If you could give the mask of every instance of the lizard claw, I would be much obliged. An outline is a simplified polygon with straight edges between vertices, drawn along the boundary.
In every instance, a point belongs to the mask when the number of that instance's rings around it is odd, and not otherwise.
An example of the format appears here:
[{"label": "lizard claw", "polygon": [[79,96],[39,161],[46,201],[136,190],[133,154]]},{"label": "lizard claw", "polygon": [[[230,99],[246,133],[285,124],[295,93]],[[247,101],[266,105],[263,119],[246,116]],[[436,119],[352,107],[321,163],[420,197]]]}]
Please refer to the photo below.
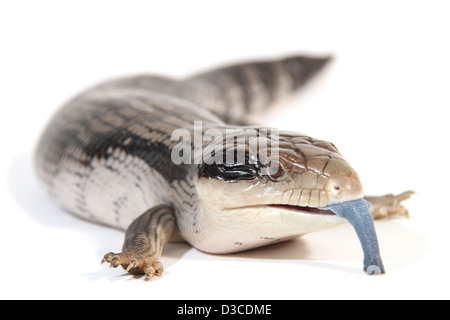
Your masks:
[{"label": "lizard claw", "polygon": [[163,266],[160,261],[155,261],[152,265],[148,265],[144,271],[146,276],[147,280],[151,280],[153,276],[161,276],[163,271]]},{"label": "lizard claw", "polygon": [[111,251],[110,253],[109,253],[105,255],[104,256],[101,262],[101,264],[102,266],[105,262],[110,263],[114,255]]},{"label": "lizard claw", "polygon": [[138,267],[138,261],[135,259],[130,259],[130,263],[126,269],[124,269],[128,272],[130,272],[131,269]]},{"label": "lizard claw", "polygon": [[161,276],[163,270],[163,266],[161,262],[154,258],[150,257],[144,255],[139,253],[129,252],[119,253],[117,254],[110,252],[103,257],[101,264],[106,262],[110,264],[110,268],[116,268],[120,265],[126,271],[132,274],[144,274],[147,280],[151,280],[153,276]]},{"label": "lizard claw", "polygon": [[384,196],[374,197],[365,197],[365,199],[371,203],[370,211],[375,219],[389,218],[394,215],[401,215],[409,218],[409,213],[407,209],[403,206],[401,202],[411,197],[415,192],[413,191],[407,191],[397,195],[389,194]]}]

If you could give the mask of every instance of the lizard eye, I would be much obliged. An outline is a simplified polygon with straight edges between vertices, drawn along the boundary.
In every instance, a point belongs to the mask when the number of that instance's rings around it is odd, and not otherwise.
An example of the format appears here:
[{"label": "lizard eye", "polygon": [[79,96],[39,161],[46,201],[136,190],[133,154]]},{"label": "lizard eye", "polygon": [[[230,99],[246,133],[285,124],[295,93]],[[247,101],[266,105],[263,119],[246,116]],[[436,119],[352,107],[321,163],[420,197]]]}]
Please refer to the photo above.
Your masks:
[{"label": "lizard eye", "polygon": [[284,180],[287,176],[286,171],[283,164],[280,161],[276,160],[271,160],[268,165],[267,168],[267,174],[271,180],[276,181],[280,181]]}]

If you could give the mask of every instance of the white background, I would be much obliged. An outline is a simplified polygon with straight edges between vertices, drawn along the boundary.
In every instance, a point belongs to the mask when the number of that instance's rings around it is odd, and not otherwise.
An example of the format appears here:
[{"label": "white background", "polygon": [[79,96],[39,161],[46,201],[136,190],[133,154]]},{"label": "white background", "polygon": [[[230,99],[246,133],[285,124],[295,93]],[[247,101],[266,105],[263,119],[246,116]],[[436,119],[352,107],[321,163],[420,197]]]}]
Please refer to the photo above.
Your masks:
[{"label": "white background", "polygon": [[[353,298],[388,299],[449,298],[449,198],[449,121],[450,93],[449,5],[443,1],[83,1],[3,1],[0,7],[0,138],[1,144],[0,167],[0,298],[151,299],[316,299]],[[54,111],[69,98],[87,86],[111,77],[139,73],[151,73],[182,76],[221,64],[242,60],[280,57],[294,53],[333,54],[334,61],[287,106],[265,117],[264,122],[275,127],[300,131],[314,137],[333,141],[361,176],[367,194],[397,193],[411,188],[418,193],[407,203],[412,218],[377,222],[376,226],[387,275],[369,278],[362,271],[362,254],[357,238],[350,226],[308,235],[299,240],[234,255],[218,256],[201,253],[185,244],[169,245],[162,260],[167,268],[163,277],[150,282],[127,275],[120,269],[111,270],[99,263],[104,252],[120,250],[123,236],[121,232],[85,222],[60,211],[47,197],[35,180],[32,170],[32,151],[40,132]]]}]

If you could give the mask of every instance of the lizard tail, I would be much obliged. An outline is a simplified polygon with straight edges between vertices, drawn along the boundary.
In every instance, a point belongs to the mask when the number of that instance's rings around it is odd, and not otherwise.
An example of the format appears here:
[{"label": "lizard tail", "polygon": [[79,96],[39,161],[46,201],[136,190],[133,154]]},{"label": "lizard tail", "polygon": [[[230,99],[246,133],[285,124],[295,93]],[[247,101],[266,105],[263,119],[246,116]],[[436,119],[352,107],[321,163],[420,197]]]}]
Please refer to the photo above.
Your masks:
[{"label": "lizard tail", "polygon": [[238,64],[224,67],[199,74],[184,80],[184,84],[189,88],[188,93],[189,99],[201,105],[229,124],[248,124],[252,117],[265,111],[272,106],[288,97],[316,74],[332,58],[326,57],[295,56],[277,60]]}]

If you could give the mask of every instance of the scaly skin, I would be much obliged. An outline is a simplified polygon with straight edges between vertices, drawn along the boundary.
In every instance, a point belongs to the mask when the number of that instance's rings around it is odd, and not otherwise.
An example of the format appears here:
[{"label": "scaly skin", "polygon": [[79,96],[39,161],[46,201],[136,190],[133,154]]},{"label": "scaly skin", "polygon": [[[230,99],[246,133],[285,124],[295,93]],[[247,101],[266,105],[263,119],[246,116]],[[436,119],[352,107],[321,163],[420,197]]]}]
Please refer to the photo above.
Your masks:
[{"label": "scaly skin", "polygon": [[[180,129],[188,134],[182,143],[194,142],[197,122],[203,123],[201,135],[212,129],[227,137],[227,129],[242,130],[237,135],[248,139],[251,127],[259,134],[266,128],[239,126],[248,123],[252,115],[260,113],[291,95],[328,62],[329,58],[314,58],[298,56],[274,61],[246,63],[217,69],[180,80],[148,75],[113,80],[88,89],[68,102],[54,117],[40,139],[36,152],[35,166],[39,178],[52,197],[66,210],[85,219],[127,231],[122,253],[104,255],[104,261],[114,267],[121,266],[131,273],[144,273],[150,278],[163,272],[159,261],[164,246],[174,235],[178,235],[199,250],[216,253],[236,252],[300,236],[309,232],[321,230],[344,223],[345,219],[320,209],[326,206],[343,204],[364,198],[363,188],[356,172],[332,143],[312,138],[298,133],[279,131],[278,139],[268,139],[279,144],[260,148],[252,154],[251,143],[243,143],[245,158],[228,163],[208,162],[208,154],[199,162],[174,162],[173,151],[181,144],[172,136]],[[400,203],[411,194],[407,193],[396,197],[366,198],[373,203],[372,212],[378,217],[407,213]],[[205,140],[201,139],[201,147],[207,151],[217,147],[225,153],[233,152],[233,148],[216,140]],[[276,152],[279,156],[275,159],[267,158]],[[188,151],[196,151],[189,143]],[[357,229],[359,234],[364,234],[364,230]],[[371,246],[370,240],[364,246]]]}]

